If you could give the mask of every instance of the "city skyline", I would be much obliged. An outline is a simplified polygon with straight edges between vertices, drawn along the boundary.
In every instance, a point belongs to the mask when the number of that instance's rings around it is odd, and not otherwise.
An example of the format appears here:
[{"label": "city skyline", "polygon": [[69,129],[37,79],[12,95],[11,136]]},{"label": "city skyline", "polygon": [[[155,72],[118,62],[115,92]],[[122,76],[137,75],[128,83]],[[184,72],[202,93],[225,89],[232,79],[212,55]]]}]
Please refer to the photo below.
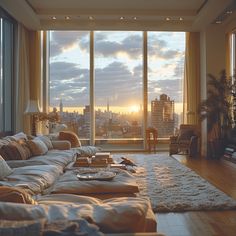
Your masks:
[{"label": "city skyline", "polygon": [[[143,35],[141,31],[132,32],[112,31],[94,31],[94,90],[95,106],[103,110],[106,105],[106,101],[108,97],[112,108],[115,112],[129,112],[131,107],[136,107],[142,104],[143,78]],[[89,32],[77,31],[50,31],[50,105],[53,107],[58,105],[60,99],[63,98],[65,106],[69,110],[82,110],[75,107],[82,108],[89,103],[90,92],[89,47]],[[148,103],[163,93],[170,94],[177,104],[182,103],[182,81],[184,60],[185,32],[148,32]],[[180,106],[176,105],[176,111],[178,111]]]}]

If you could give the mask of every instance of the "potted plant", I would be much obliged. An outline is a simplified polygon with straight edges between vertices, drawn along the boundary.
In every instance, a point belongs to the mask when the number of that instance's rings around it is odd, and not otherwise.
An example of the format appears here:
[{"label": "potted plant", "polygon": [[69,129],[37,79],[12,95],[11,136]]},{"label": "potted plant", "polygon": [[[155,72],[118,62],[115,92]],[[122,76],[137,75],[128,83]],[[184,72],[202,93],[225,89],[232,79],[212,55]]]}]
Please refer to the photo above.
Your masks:
[{"label": "potted plant", "polygon": [[200,107],[200,116],[201,120],[207,119],[208,139],[208,144],[209,148],[208,157],[217,158],[217,159],[221,157],[223,153],[225,144],[227,137],[228,131],[231,130],[232,124],[232,118],[231,113],[232,105],[231,101],[232,95],[232,79],[227,77],[225,70],[222,70],[219,78],[217,78],[211,74],[208,74],[207,81],[207,98],[201,102]]}]

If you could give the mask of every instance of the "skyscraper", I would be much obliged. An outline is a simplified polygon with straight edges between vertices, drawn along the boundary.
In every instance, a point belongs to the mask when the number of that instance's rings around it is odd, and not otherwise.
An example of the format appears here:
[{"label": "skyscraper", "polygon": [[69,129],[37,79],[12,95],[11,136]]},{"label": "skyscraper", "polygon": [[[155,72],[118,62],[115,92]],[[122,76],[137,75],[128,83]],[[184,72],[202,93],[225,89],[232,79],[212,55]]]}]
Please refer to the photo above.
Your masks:
[{"label": "skyscraper", "polygon": [[151,102],[151,126],[156,128],[158,131],[158,136],[161,137],[168,137],[174,133],[174,100],[170,100],[170,98],[166,94],[162,94],[161,96],[160,94],[160,100],[156,99],[152,101]]},{"label": "skyscraper", "polygon": [[60,99],[60,105],[59,103],[60,112],[60,116],[64,115],[63,114],[63,106],[62,99]]}]

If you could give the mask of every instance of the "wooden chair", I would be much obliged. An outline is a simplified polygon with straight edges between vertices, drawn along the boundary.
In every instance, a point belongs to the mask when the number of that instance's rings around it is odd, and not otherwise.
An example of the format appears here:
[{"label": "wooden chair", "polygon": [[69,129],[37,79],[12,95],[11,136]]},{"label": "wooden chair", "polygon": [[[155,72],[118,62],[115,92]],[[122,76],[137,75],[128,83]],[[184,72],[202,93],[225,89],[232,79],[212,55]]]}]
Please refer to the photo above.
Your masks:
[{"label": "wooden chair", "polygon": [[146,129],[146,141],[149,153],[150,151],[151,153],[151,151],[153,147],[153,151],[156,152],[156,147],[158,134],[157,129],[153,127],[150,127]]}]

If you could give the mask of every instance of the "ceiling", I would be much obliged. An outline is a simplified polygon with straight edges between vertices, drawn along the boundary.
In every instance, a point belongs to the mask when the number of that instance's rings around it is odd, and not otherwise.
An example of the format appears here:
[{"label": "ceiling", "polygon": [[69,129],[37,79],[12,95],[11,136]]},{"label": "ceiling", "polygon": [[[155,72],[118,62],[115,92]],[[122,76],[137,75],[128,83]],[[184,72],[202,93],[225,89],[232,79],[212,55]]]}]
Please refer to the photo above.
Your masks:
[{"label": "ceiling", "polygon": [[171,30],[198,31],[212,23],[221,15],[225,13],[235,0],[117,0],[29,0],[23,0],[19,1],[11,0],[1,0],[0,5],[4,8],[18,20],[24,24],[29,28],[38,29],[72,29],[89,30],[93,29],[100,30]]}]

